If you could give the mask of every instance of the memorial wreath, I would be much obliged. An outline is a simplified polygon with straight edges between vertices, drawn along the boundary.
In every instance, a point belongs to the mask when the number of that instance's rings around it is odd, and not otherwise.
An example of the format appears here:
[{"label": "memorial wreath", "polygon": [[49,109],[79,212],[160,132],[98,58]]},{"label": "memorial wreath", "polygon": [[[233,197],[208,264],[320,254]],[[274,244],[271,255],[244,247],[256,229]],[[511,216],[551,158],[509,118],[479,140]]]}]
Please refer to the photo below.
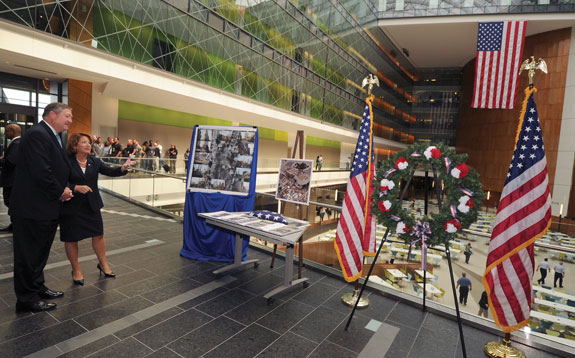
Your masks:
[{"label": "memorial wreath", "polygon": [[[467,154],[457,154],[454,150],[443,144],[430,145],[426,144],[415,144],[393,155],[391,159],[383,162],[377,171],[374,186],[372,211],[377,218],[378,222],[389,228],[390,232],[395,232],[399,238],[412,245],[423,246],[444,245],[459,234],[477,220],[478,210],[484,197],[480,182],[478,173],[466,164]],[[428,171],[435,182],[434,194],[439,192],[438,212],[422,217],[413,215],[402,206],[403,196],[401,187],[406,190],[416,170]]]}]

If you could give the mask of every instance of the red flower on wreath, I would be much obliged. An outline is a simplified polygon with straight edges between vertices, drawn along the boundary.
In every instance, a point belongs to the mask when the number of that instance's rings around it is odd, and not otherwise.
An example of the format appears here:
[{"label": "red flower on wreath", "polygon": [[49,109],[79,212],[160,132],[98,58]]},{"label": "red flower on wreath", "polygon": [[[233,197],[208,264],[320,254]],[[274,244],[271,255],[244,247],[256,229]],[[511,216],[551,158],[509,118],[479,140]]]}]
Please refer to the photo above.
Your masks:
[{"label": "red flower on wreath", "polygon": [[424,152],[424,156],[429,160],[429,159],[433,158],[437,159],[441,157],[441,152],[437,147],[433,146],[429,146]]},{"label": "red flower on wreath", "polygon": [[390,201],[388,200],[384,200],[386,201],[379,201],[378,203],[378,207],[381,212],[389,212],[391,208],[392,205]]},{"label": "red flower on wreath", "polygon": [[445,231],[449,232],[450,233],[454,233],[461,230],[461,225],[458,219],[452,219],[448,221],[447,221],[444,226]]},{"label": "red flower on wreath", "polygon": [[409,164],[408,165],[408,161],[403,157],[401,157],[396,161],[395,162],[395,167],[400,170],[403,170],[407,168]]},{"label": "red flower on wreath", "polygon": [[461,163],[451,170],[451,175],[456,178],[459,179],[467,176],[469,171],[469,166],[464,163]]}]

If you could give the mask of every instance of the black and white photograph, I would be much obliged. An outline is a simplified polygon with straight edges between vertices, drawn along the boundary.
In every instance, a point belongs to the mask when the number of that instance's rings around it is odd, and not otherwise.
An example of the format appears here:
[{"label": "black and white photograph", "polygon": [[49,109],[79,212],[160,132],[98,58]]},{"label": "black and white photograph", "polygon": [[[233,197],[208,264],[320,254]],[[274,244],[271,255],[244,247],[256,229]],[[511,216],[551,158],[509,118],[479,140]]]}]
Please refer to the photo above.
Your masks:
[{"label": "black and white photograph", "polygon": [[254,154],[256,134],[256,128],[246,127],[199,126],[192,146],[193,150],[192,156],[193,160],[188,187],[188,191],[215,191],[238,195],[248,195],[250,188],[250,183]]},{"label": "black and white photograph", "polygon": [[278,183],[276,195],[276,199],[301,204],[308,205],[309,203],[311,177],[313,165],[313,160],[294,159],[282,158],[280,161],[280,168],[278,178]]}]

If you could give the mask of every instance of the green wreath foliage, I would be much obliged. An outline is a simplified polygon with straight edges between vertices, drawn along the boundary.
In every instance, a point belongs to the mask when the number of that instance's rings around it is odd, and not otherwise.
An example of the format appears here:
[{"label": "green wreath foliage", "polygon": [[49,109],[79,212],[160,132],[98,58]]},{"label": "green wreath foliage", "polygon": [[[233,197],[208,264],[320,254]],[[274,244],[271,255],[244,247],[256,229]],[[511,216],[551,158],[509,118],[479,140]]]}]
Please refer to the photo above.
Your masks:
[{"label": "green wreath foliage", "polygon": [[[485,195],[481,187],[478,173],[472,168],[466,165],[468,156],[464,154],[457,154],[454,150],[443,144],[425,144],[419,143],[410,146],[400,152],[394,154],[391,159],[384,161],[378,169],[373,183],[374,187],[372,213],[377,216],[377,221],[390,229],[390,233],[396,233],[398,237],[408,243],[416,241],[413,229],[417,222],[423,223],[428,222],[431,232],[427,237],[426,242],[427,246],[444,245],[455,237],[477,220],[478,213]],[[420,220],[402,207],[400,197],[405,186],[416,169],[429,172],[429,177],[433,180],[435,171],[438,179],[439,186],[444,183],[442,205],[438,213],[432,213]],[[382,179],[386,179],[394,184],[383,182],[394,186],[388,190],[383,190],[390,186],[381,186]],[[451,171],[457,167],[461,177],[457,179]],[[428,159],[423,153],[427,150],[435,155]],[[435,189],[431,189],[430,198],[436,198]],[[450,161],[449,170],[446,163],[446,157]],[[447,227],[452,231],[456,229],[456,232],[448,232]],[[405,166],[407,160],[407,167],[403,169],[398,169]],[[404,227],[410,230],[404,233]],[[431,147],[438,150],[430,151]],[[467,175],[463,175],[467,168]],[[415,246],[421,246],[420,242]]]}]

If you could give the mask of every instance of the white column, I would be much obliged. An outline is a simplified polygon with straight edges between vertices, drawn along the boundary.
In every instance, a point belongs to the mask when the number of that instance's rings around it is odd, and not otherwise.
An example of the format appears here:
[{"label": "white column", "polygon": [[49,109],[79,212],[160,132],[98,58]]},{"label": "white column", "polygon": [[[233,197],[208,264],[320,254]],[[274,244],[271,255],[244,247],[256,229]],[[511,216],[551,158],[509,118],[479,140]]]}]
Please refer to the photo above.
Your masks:
[{"label": "white column", "polygon": [[569,52],[567,73],[565,85],[564,104],[562,114],[561,128],[554,181],[552,204],[552,214],[558,216],[560,212],[560,207],[563,203],[563,216],[567,212],[569,197],[572,184],[572,177],[575,154],[575,142],[573,139],[575,135],[575,101],[572,100],[575,98],[575,27],[572,27]]},{"label": "white column", "polygon": [[101,92],[101,88],[93,84],[92,107],[92,117],[91,130],[93,134],[100,136],[105,140],[108,137],[114,137],[117,135],[118,123],[118,109],[119,103],[117,98],[110,97]]}]

